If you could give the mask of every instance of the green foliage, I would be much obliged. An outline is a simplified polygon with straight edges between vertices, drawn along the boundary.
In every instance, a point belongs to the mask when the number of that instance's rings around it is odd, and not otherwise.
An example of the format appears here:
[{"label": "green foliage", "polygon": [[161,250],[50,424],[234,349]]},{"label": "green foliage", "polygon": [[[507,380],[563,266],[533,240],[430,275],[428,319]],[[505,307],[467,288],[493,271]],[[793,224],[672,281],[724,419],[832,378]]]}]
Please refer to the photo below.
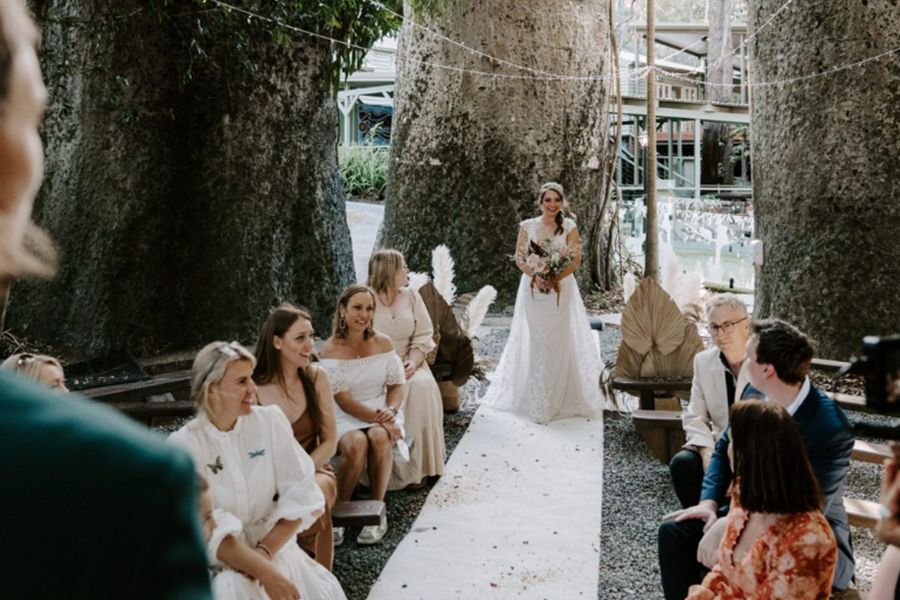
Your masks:
[{"label": "green foliage", "polygon": [[[232,49],[240,55],[246,72],[257,73],[261,67],[252,60],[246,50],[259,41],[273,41],[280,46],[289,47],[299,37],[329,49],[333,58],[323,75],[330,89],[336,93],[342,76],[349,76],[363,65],[365,54],[375,41],[398,30],[402,24],[403,0],[248,0],[231,0],[227,2],[233,9],[211,0],[189,0],[197,10],[191,21],[191,45],[195,58],[204,58],[206,41],[212,35],[220,35],[224,28],[233,37]],[[439,14],[444,4],[444,0],[413,0],[412,5],[420,14]],[[176,7],[178,15],[185,15],[185,2],[173,0],[156,0],[157,4]]]},{"label": "green foliage", "polygon": [[389,149],[368,143],[363,145],[341,146],[339,150],[339,169],[343,182],[345,192],[354,196],[372,199],[382,199],[387,183],[389,159]]}]

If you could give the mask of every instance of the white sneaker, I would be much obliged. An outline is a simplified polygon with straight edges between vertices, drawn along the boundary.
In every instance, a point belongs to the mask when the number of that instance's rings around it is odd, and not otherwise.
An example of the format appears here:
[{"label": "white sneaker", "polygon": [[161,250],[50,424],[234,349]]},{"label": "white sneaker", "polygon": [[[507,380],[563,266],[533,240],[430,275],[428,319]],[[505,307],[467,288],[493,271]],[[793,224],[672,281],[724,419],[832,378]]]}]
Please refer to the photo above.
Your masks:
[{"label": "white sneaker", "polygon": [[336,547],[341,545],[344,541],[345,527],[333,527],[333,545]]},{"label": "white sneaker", "polygon": [[361,545],[371,545],[379,543],[387,532],[388,528],[386,516],[383,516],[380,524],[376,526],[365,526],[357,538],[357,543]]}]

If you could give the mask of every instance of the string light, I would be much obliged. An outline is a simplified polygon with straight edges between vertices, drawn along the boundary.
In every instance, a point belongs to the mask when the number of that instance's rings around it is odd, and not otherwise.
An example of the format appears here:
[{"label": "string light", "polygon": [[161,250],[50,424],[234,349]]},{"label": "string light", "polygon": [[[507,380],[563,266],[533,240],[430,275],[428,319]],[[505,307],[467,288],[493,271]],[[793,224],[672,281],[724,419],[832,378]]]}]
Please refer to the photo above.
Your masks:
[{"label": "string light", "polygon": [[[778,86],[791,84],[831,75],[838,72],[861,67],[869,63],[874,62],[895,54],[900,53],[900,46],[871,57],[856,62],[829,68],[820,72],[778,80],[758,82],[748,82],[744,84],[752,88]],[[734,87],[734,84],[726,83],[718,83],[703,81],[696,81],[677,73],[657,68],[658,71],[676,79],[684,80],[695,85],[700,85],[708,87]]]},{"label": "string light", "polygon": [[[645,66],[630,72],[626,71],[606,76],[548,74],[540,75],[519,75],[489,72],[426,61],[403,55],[400,59],[435,68],[484,77],[503,79],[538,81],[603,81],[617,78],[630,79],[641,79],[648,76],[651,69]],[[343,40],[336,39],[316,32],[292,25],[227,3],[220,0],[206,0],[225,10],[234,11],[256,19],[271,23],[289,30],[350,48],[358,49],[367,52],[369,48]],[[758,87],[784,85],[826,76],[845,70],[861,67],[867,64],[900,52],[900,46],[872,57],[848,64],[830,68],[820,72],[781,80],[764,82],[745,82],[748,87]],[[657,66],[654,71],[695,85],[729,87],[734,84],[724,84],[693,80],[678,73],[672,72]],[[772,15],[753,35],[757,34],[794,0],[789,0]],[[529,68],[484,54],[485,58],[520,68]],[[475,52],[481,51],[468,49]]]}]

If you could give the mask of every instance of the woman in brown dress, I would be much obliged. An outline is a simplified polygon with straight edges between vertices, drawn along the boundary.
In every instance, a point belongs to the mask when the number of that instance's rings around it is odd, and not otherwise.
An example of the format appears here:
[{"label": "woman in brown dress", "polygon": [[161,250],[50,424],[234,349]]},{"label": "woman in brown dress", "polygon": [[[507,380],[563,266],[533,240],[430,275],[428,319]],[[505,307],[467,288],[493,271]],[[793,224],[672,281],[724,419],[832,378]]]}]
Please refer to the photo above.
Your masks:
[{"label": "woman in brown dress", "polygon": [[305,310],[286,303],[271,311],[263,326],[257,343],[254,379],[259,386],[258,397],[262,405],[277,405],[283,410],[292,426],[294,437],[309,455],[316,467],[315,479],[325,497],[326,509],[315,525],[301,534],[299,538],[300,545],[318,562],[328,569],[332,569],[335,543],[331,521],[331,511],[337,498],[337,482],[329,462],[336,452],[337,442],[333,395],[330,381],[326,370],[309,363],[313,352],[313,331],[310,314]]}]

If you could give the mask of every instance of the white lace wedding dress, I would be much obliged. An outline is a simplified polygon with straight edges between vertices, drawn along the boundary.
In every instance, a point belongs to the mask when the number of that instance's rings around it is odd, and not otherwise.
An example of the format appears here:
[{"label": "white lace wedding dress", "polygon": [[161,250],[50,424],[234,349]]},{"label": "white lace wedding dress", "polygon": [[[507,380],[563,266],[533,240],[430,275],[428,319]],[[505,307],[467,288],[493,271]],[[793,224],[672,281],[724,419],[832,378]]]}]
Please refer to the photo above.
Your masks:
[{"label": "white lace wedding dress", "polygon": [[[520,282],[508,340],[489,387],[480,403],[502,410],[524,414],[539,423],[547,423],[556,419],[597,414],[602,406],[599,383],[601,360],[575,278],[571,274],[560,281],[559,303],[555,291],[546,294],[530,288],[531,278],[523,273]],[[560,248],[565,245],[567,236],[576,226],[574,221],[567,218],[564,222],[564,233],[554,236],[552,244]],[[529,241],[537,241],[536,227],[539,217],[521,222]]]}]

